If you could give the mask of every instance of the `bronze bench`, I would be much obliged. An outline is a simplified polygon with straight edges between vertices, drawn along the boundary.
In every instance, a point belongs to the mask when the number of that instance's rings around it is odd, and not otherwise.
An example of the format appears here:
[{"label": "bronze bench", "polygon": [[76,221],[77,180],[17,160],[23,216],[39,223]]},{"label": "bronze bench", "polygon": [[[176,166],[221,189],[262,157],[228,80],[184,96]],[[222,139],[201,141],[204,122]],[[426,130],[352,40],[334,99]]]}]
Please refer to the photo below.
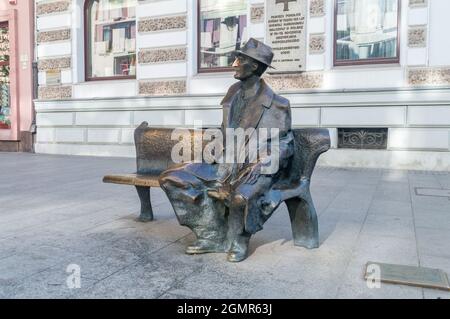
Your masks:
[{"label": "bronze bench", "polygon": [[[328,129],[293,129],[295,141],[295,152],[291,167],[290,180],[280,187],[281,199],[286,203],[290,216],[295,245],[311,248],[315,248],[319,246],[317,217],[310,191],[310,179],[319,156],[330,148],[330,139]],[[158,177],[161,173],[176,164],[172,162],[171,157],[172,148],[178,141],[171,140],[172,128],[155,128],[149,127],[147,122],[143,122],[134,132],[136,150],[137,172],[133,174],[117,175],[108,175],[103,178],[103,182],[108,183],[131,185],[136,187],[141,204],[139,220],[145,222],[154,220],[151,203],[150,192],[151,187],[159,187]],[[192,129],[190,133],[192,142],[195,134]]]}]

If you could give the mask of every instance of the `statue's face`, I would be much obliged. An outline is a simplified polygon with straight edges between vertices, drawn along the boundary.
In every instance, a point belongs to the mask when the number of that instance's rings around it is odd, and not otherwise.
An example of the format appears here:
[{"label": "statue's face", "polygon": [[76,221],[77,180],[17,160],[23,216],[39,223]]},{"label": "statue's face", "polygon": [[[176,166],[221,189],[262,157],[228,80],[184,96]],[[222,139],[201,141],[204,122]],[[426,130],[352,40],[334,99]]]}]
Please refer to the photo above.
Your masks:
[{"label": "statue's face", "polygon": [[238,55],[235,60],[232,66],[235,71],[235,73],[234,78],[242,81],[247,79],[253,75],[254,73],[258,68],[258,63],[249,57],[242,55]]}]

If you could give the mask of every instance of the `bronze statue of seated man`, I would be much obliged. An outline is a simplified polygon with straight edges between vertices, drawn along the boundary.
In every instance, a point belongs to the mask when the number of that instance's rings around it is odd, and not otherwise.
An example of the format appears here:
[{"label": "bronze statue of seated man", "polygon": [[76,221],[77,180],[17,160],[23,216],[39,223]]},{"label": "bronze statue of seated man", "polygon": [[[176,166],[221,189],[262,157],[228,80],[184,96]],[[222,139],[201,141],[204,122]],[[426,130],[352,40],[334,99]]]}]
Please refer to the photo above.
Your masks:
[{"label": "bronze statue of seated man", "polygon": [[[270,164],[266,158],[260,156],[256,161],[251,161],[246,157],[242,163],[186,163],[166,171],[160,177],[160,184],[170,200],[180,224],[189,227],[197,237],[196,241],[186,249],[186,253],[191,254],[226,252],[228,262],[240,262],[248,256],[248,246],[251,235],[261,230],[264,224],[281,202],[275,190],[280,182],[287,179],[293,152],[293,135],[291,129],[291,115],[290,104],[288,100],[274,93],[261,77],[273,61],[273,53],[270,47],[254,39],[250,39],[242,49],[236,52],[236,58],[232,66],[235,71],[234,77],[240,81],[231,86],[222,102],[223,110],[222,132],[228,128],[248,130],[275,129],[278,133],[276,143],[277,149],[277,169],[268,174],[263,171]],[[258,143],[258,147],[263,144],[271,150],[274,146],[274,140],[268,137],[264,143]],[[244,145],[250,140],[245,139]]]}]

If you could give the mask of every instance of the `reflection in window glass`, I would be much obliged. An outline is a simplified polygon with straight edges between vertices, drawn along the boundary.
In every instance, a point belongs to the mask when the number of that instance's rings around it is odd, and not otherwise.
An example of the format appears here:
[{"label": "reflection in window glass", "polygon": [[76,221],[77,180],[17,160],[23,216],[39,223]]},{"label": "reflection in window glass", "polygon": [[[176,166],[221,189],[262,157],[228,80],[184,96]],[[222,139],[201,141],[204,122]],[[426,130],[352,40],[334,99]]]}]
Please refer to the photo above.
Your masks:
[{"label": "reflection in window glass", "polygon": [[10,116],[11,109],[10,108],[10,80],[9,78],[10,68],[9,61],[10,55],[9,48],[10,50],[9,41],[9,34],[8,23],[1,23],[0,26],[0,129],[7,129],[11,127]]},{"label": "reflection in window glass", "polygon": [[209,69],[230,67],[234,59],[233,52],[241,47],[248,40],[247,23],[247,0],[199,0],[200,4],[200,31],[199,36],[200,60],[200,69]]},{"label": "reflection in window glass", "polygon": [[136,14],[135,9],[137,0],[91,0],[87,8],[88,26],[88,55],[87,53],[88,65],[87,73],[88,78],[95,78],[135,76],[136,72]]},{"label": "reflection in window glass", "polygon": [[336,62],[350,62],[365,61],[385,59],[398,59],[397,52],[398,24],[398,13],[399,5],[398,0],[337,0],[336,35]]}]

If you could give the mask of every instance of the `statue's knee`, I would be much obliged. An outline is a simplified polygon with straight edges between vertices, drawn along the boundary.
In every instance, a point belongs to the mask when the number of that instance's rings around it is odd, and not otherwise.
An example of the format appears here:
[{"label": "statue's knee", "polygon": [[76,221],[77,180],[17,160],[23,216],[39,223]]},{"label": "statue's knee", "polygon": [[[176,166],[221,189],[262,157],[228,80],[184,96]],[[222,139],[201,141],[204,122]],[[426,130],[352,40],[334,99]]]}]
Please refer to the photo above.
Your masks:
[{"label": "statue's knee", "polygon": [[188,184],[186,183],[175,174],[169,173],[165,174],[163,173],[159,178],[159,183],[161,187],[165,189],[171,186],[177,187],[178,188],[187,188]]},{"label": "statue's knee", "polygon": [[247,200],[240,194],[233,194],[231,200],[232,205],[235,207],[242,207],[246,205],[247,204]]},{"label": "statue's knee", "polygon": [[163,172],[163,174],[159,176],[158,180],[161,187],[163,188],[167,187],[168,183],[170,183],[170,175],[164,174]]}]

